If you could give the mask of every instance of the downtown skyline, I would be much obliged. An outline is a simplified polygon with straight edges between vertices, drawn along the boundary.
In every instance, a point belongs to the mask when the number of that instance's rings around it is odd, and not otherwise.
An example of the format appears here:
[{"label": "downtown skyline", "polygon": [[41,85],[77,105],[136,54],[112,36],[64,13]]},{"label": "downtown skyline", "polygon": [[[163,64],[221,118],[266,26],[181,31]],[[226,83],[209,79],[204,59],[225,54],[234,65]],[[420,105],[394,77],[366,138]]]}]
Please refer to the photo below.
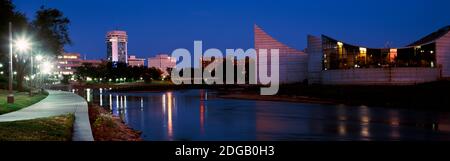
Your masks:
[{"label": "downtown skyline", "polygon": [[[105,59],[106,47],[104,40],[107,31],[119,29],[127,31],[129,35],[129,55],[146,58],[162,53],[169,53],[178,48],[192,49],[194,40],[203,40],[205,48],[217,48],[222,50],[226,48],[253,48],[253,24],[261,25],[274,37],[297,49],[302,50],[306,47],[306,35],[310,34],[317,35],[324,34],[333,36],[351,43],[355,43],[370,47],[384,47],[388,40],[393,47],[402,47],[437,29],[450,24],[450,15],[445,14],[445,10],[440,10],[445,6],[450,5],[449,1],[437,0],[429,2],[424,0],[389,2],[391,1],[328,1],[324,0],[315,2],[293,1],[247,1],[243,2],[233,1],[226,1],[197,3],[178,1],[156,1],[121,4],[117,1],[96,1],[92,2],[84,1],[57,1],[39,0],[33,1],[15,0],[16,7],[27,15],[31,19],[35,11],[42,5],[48,7],[61,9],[71,21],[70,34],[73,41],[73,46],[66,46],[66,51],[86,54],[88,59]],[[110,12],[111,7],[120,12]],[[334,7],[336,3],[340,3],[339,8]],[[81,7],[84,12],[79,12]]]}]

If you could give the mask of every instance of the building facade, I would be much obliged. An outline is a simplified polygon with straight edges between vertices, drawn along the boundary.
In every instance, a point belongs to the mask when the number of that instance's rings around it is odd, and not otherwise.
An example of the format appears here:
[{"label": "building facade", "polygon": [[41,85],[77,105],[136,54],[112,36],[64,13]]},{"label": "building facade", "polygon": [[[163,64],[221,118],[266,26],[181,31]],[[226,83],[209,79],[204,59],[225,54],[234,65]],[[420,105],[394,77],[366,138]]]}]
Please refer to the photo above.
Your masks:
[{"label": "building facade", "polygon": [[145,65],[145,59],[137,58],[135,57],[137,56],[131,55],[130,55],[128,59],[128,66],[137,67],[144,67]]},{"label": "building facade", "polygon": [[[295,49],[284,44],[274,38],[268,34],[261,28],[256,25],[254,27],[255,44],[255,48],[257,52],[257,62],[262,62],[260,55],[260,49],[267,49],[268,57],[272,54],[270,50],[273,49],[279,49],[279,71],[271,71],[270,67],[272,62],[267,58],[267,66],[259,66],[259,63],[257,69],[265,68],[268,69],[268,74],[270,75],[275,72],[279,72],[280,83],[293,83],[302,82],[307,80],[307,62],[308,56],[305,52]],[[256,77],[259,78],[259,75]]]},{"label": "building facade", "polygon": [[128,63],[128,52],[127,48],[128,42],[128,36],[126,32],[127,31],[109,31],[106,36],[107,54],[107,60],[112,62],[115,63]]},{"label": "building facade", "polygon": [[175,68],[176,64],[176,59],[169,56],[170,55],[165,54],[161,54],[156,56],[152,58],[149,58],[148,61],[148,67],[151,68],[153,67],[161,70],[162,72],[163,70],[163,75],[167,75],[171,74],[167,72],[167,69],[171,69]]},{"label": "building facade", "polygon": [[81,55],[78,53],[65,53],[59,56],[58,57],[58,65],[57,67],[59,74],[66,75],[71,75],[75,73],[75,68],[81,66]]},{"label": "building facade", "polygon": [[302,82],[306,80],[311,84],[350,85],[408,85],[436,81],[440,79],[450,79],[450,26],[441,29],[405,47],[397,48],[370,48],[362,46],[354,45],[323,35],[321,37],[311,36],[307,37],[308,44],[304,52],[289,47],[273,38],[256,25],[255,28],[255,49],[280,49],[280,83],[291,83]]},{"label": "building facade", "polygon": [[405,47],[397,48],[369,48],[343,42],[324,35],[320,37],[309,36],[308,41],[308,55],[314,58],[309,60],[310,66],[317,66],[313,71],[321,73],[310,80],[310,83],[330,84],[344,85],[348,84],[365,85],[406,85],[423,83],[436,81],[440,79],[445,79],[450,77],[449,63],[450,53],[450,27],[445,27]]},{"label": "building facade", "polygon": [[81,54],[77,53],[65,53],[57,57],[58,58],[57,61],[58,62],[57,69],[58,74],[63,75],[72,75],[76,72],[76,68],[81,66],[85,63],[88,63],[94,65],[94,66],[99,65],[103,62],[99,60],[85,60],[81,59]]}]

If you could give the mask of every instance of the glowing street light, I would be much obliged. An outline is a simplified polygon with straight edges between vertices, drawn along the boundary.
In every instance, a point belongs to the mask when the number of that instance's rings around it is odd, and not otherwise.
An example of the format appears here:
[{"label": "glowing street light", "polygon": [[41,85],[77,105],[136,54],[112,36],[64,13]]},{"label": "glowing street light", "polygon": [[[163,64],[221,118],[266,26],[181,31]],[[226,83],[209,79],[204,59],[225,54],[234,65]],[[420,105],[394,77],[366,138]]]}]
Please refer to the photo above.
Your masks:
[{"label": "glowing street light", "polygon": [[35,57],[36,61],[42,61],[43,60],[43,56],[42,55],[38,55]]},{"label": "glowing street light", "polygon": [[9,104],[13,104],[15,101],[14,102],[13,84],[13,49],[12,29],[12,24],[13,23],[9,22],[9,80],[8,84],[9,84],[8,90],[7,103]]},{"label": "glowing street light", "polygon": [[19,38],[19,39],[15,41],[15,45],[16,49],[22,52],[25,52],[29,50],[29,48],[30,50],[32,45],[29,40],[30,39],[27,39],[23,37]]},{"label": "glowing street light", "polygon": [[[15,42],[15,46],[19,51],[24,52],[31,50],[32,44],[29,39],[28,39],[24,37],[19,37]],[[32,95],[32,80],[31,76],[33,75],[33,55],[32,51],[30,51],[30,81],[29,79],[30,85],[30,89],[29,93],[31,97]]]},{"label": "glowing street light", "polygon": [[49,74],[51,73],[53,69],[53,65],[49,62],[43,62],[41,66],[40,67],[42,73],[45,74]]}]

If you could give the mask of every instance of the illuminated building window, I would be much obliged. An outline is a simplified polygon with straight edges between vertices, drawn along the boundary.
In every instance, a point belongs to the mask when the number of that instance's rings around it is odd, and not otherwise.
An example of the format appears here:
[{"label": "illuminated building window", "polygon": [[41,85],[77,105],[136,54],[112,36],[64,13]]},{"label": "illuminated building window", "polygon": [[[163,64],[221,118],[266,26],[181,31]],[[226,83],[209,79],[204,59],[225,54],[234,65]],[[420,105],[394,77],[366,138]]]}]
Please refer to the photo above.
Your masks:
[{"label": "illuminated building window", "polygon": [[66,55],[62,58],[67,59],[78,59],[78,56],[68,56]]},{"label": "illuminated building window", "polygon": [[397,57],[397,49],[390,49],[389,56],[389,62],[391,63],[395,62],[395,60]]},{"label": "illuminated building window", "polygon": [[360,56],[365,57],[366,57],[367,53],[367,49],[365,48],[361,48],[359,49],[360,51]]},{"label": "illuminated building window", "polygon": [[322,36],[322,50],[324,55],[323,58],[323,69],[331,70],[338,69],[365,68],[373,68],[396,67],[435,67],[436,57],[435,52],[436,48],[436,44],[432,43],[424,45],[393,49],[385,48],[386,49],[380,48],[379,49],[373,48],[366,48],[343,43],[326,36]]}]

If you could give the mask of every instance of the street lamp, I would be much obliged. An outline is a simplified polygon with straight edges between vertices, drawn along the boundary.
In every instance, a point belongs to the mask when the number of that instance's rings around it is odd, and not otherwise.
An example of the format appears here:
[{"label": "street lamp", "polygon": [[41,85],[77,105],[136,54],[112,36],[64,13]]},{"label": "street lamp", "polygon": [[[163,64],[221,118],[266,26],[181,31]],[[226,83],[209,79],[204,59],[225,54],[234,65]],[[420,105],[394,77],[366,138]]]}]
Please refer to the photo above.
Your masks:
[{"label": "street lamp", "polygon": [[[41,54],[43,53],[40,53],[34,57],[34,60],[41,64],[37,64],[36,62],[36,67],[39,71],[38,73],[36,70],[36,76],[38,80],[35,81],[35,87],[38,87],[38,85],[42,92],[43,90],[43,80],[42,75],[45,74],[49,74],[47,73],[49,69],[48,68],[49,65],[46,63],[48,60],[48,58],[43,55]],[[43,62],[44,61],[46,62]]]},{"label": "street lamp", "polygon": [[31,47],[31,44],[28,39],[26,39],[23,37],[19,38],[19,39],[15,41],[15,46],[19,51],[24,52],[28,51]]},{"label": "street lamp", "polygon": [[[44,61],[46,62],[43,62],[39,65],[40,73],[44,75],[51,75],[53,72],[54,65],[50,62],[48,61]],[[45,86],[46,82],[45,84],[45,80],[43,83],[43,86]],[[48,76],[43,76],[46,77]]]},{"label": "street lamp", "polygon": [[43,62],[41,66],[41,72],[44,74],[50,74],[52,73],[53,65],[49,62]]},{"label": "street lamp", "polygon": [[18,50],[22,52],[30,51],[30,74],[29,79],[30,87],[29,95],[32,96],[32,92],[33,72],[33,54],[31,48],[32,50],[32,45],[30,41],[24,37],[22,37],[15,41],[15,45]]},{"label": "street lamp", "polygon": [[42,55],[38,55],[35,57],[36,61],[42,61],[43,60],[43,56]]},{"label": "street lamp", "polygon": [[12,24],[13,23],[9,22],[9,86],[7,99],[7,103],[9,104],[13,104],[14,102],[13,84],[12,82],[13,80],[13,48],[12,31]]}]

